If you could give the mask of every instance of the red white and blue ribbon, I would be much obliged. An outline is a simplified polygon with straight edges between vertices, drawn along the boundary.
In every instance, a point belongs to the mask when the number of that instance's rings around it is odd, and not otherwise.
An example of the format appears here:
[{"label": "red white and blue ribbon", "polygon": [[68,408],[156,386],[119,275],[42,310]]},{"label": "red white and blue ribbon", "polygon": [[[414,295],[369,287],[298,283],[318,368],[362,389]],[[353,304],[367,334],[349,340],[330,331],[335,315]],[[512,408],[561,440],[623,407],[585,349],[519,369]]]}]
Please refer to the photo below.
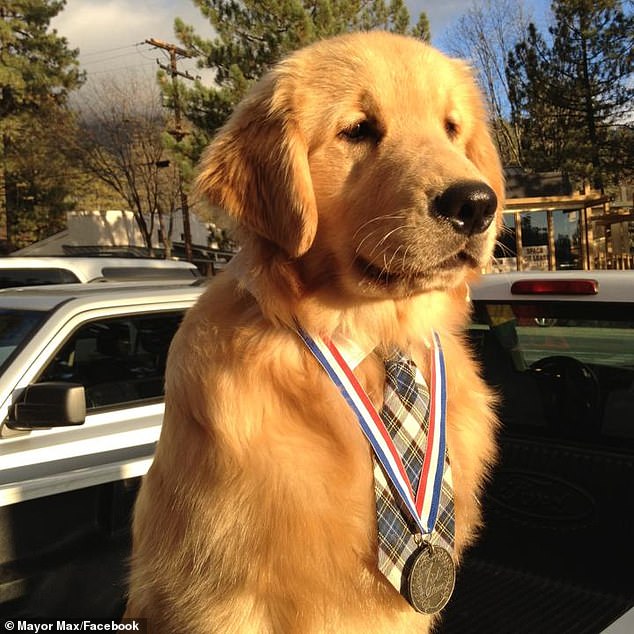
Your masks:
[{"label": "red white and blue ribbon", "polygon": [[417,492],[415,493],[392,439],[378,413],[338,349],[330,340],[312,337],[299,326],[297,333],[337,387],[357,417],[361,428],[378,459],[423,535],[432,534],[438,514],[444,464],[446,441],[446,374],[443,353],[437,333],[433,332],[432,362],[431,366],[429,427],[422,471]]}]

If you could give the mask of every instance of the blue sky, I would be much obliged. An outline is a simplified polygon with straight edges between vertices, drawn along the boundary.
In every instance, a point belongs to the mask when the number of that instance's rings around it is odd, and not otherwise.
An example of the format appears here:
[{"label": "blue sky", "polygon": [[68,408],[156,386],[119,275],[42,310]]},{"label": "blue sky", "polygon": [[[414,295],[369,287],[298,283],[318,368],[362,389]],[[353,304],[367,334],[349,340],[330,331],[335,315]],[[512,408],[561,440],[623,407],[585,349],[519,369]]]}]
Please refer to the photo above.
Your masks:
[{"label": "blue sky", "polygon": [[[474,4],[474,0],[406,0],[407,7],[415,20],[421,11],[425,11],[430,19],[433,40],[441,38],[445,30]],[[542,23],[549,10],[551,0],[518,0],[538,23]]]},{"label": "blue sky", "polygon": [[[156,71],[156,58],[161,55],[142,42],[150,36],[176,43],[173,31],[174,18],[178,16],[196,27],[199,33],[204,34],[211,29],[191,0],[67,0],[66,8],[53,20],[53,27],[68,40],[70,45],[80,49],[80,60],[90,76],[95,77],[127,71],[152,74]],[[425,10],[430,20],[433,42],[439,45],[447,28],[473,4],[473,0],[410,0],[406,2],[414,22],[421,11]],[[542,23],[550,5],[550,0],[523,0],[523,5],[538,23]]]}]

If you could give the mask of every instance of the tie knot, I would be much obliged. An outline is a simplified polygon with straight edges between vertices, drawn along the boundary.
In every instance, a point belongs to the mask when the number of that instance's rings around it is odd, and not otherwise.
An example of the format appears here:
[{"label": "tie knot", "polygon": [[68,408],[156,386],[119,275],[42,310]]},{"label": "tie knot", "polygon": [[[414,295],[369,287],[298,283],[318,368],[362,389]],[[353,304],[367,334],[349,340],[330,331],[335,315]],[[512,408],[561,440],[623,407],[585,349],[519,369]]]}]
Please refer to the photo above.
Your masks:
[{"label": "tie knot", "polygon": [[396,349],[384,362],[387,382],[392,385],[395,390],[399,395],[407,400],[415,399],[416,395],[416,385],[415,381],[416,373],[416,367],[413,361],[409,358],[400,350]]}]

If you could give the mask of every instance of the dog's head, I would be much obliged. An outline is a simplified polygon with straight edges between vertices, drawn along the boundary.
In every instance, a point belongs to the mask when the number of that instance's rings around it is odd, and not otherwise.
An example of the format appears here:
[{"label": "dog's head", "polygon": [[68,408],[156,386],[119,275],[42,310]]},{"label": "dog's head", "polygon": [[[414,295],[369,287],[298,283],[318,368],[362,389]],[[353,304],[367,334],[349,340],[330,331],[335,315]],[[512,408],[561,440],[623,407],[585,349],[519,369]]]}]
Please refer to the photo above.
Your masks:
[{"label": "dog's head", "polygon": [[202,161],[197,187],[215,205],[225,209],[238,220],[246,249],[259,249],[271,264],[292,271],[298,292],[334,291],[348,297],[399,298],[430,290],[451,288],[461,283],[470,272],[484,266],[490,257],[500,219],[504,192],[500,162],[487,130],[486,113],[477,87],[467,66],[414,39],[381,32],[350,34],[312,45],[285,59],[255,86],[211,144]]}]

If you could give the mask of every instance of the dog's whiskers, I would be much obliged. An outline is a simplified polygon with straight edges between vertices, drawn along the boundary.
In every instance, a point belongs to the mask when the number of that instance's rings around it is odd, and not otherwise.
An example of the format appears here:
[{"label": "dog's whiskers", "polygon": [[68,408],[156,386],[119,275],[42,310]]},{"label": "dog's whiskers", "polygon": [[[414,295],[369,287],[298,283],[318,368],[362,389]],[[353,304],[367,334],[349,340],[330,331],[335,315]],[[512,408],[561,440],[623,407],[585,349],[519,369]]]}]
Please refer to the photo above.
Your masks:
[{"label": "dog's whiskers", "polygon": [[501,250],[503,255],[502,257],[511,257],[515,255],[515,254],[512,250],[512,249],[502,242],[496,239],[495,243],[496,247],[497,247]]},{"label": "dog's whiskers", "polygon": [[402,213],[397,214],[386,214],[375,217],[363,223],[355,232],[352,237],[353,239],[357,237],[359,233],[372,223],[377,222],[384,220],[403,220],[406,218],[406,214]]},{"label": "dog's whiskers", "polygon": [[359,255],[361,251],[361,248],[366,241],[377,233],[382,229],[378,226],[375,230],[368,232],[368,233],[359,243],[356,247],[355,250],[355,255]]},{"label": "dog's whiskers", "polygon": [[[384,247],[385,241],[389,239],[391,235],[400,230],[410,230],[415,231],[418,227],[414,224],[403,224],[390,231],[380,239],[370,253],[368,257],[372,258],[382,246],[387,253],[387,247]],[[405,245],[402,244],[397,246],[397,247],[389,261],[389,267],[391,267],[399,250]],[[403,268],[405,268],[405,255],[409,249],[413,247],[414,243],[410,243],[407,248],[403,258]]]},{"label": "dog's whiskers", "polygon": [[[403,254],[402,261],[402,266],[403,270],[407,270],[407,257],[408,253],[412,247],[413,245],[409,244],[406,248]],[[414,272],[413,271],[413,263],[410,263],[409,267],[410,271]]]},{"label": "dog's whiskers", "polygon": [[374,247],[368,256],[371,258],[378,252],[389,238],[390,236],[406,227],[406,225],[400,225],[390,231],[381,238]]},{"label": "dog's whiskers", "polygon": [[[387,262],[385,267],[387,271],[393,270],[392,266],[394,261],[395,260],[398,253],[403,247],[404,245],[401,244],[396,248],[391,257],[388,264]],[[405,267],[401,267],[402,269]],[[385,255],[384,258],[385,260]]]},{"label": "dog's whiskers", "polygon": [[[389,220],[404,220],[407,216],[404,214],[393,214],[395,215],[386,214],[371,219],[362,224],[355,232],[352,238],[353,240],[364,230],[371,224],[378,221]],[[359,255],[363,244],[370,238],[382,230],[382,226],[378,226],[367,233],[355,248],[355,255]],[[372,255],[376,252],[376,246],[373,250]]]}]

